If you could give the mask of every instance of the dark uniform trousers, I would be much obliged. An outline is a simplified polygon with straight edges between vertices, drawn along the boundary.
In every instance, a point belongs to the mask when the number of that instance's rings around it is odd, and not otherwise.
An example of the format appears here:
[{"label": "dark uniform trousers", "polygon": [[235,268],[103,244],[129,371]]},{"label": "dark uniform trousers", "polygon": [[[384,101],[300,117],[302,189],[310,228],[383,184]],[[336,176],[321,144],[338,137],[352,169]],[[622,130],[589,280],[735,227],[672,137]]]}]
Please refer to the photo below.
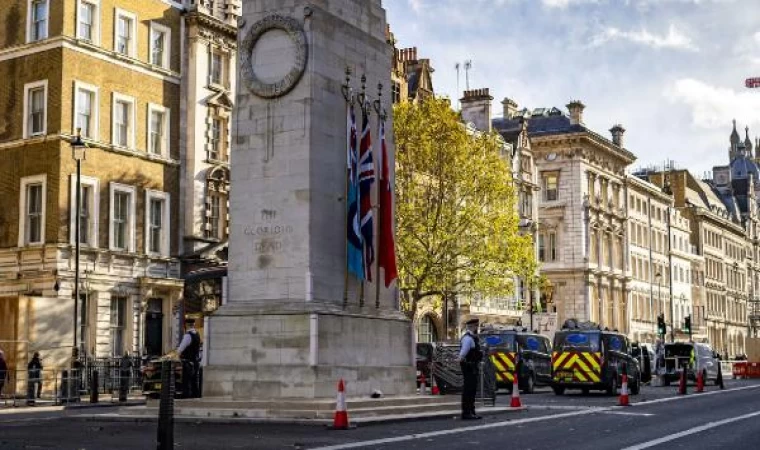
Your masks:
[{"label": "dark uniform trousers", "polygon": [[475,415],[475,399],[477,391],[478,367],[479,363],[475,362],[462,361],[460,364],[463,376],[463,390],[461,399],[463,415]]}]

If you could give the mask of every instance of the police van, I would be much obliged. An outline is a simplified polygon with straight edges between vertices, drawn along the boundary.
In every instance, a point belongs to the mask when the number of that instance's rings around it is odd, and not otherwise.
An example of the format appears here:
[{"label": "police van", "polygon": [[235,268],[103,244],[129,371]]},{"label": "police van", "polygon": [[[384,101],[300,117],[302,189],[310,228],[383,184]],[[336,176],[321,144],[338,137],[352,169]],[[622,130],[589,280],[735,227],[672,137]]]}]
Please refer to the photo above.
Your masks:
[{"label": "police van", "polygon": [[493,363],[496,374],[496,387],[511,391],[514,383],[514,374],[518,373],[518,385],[520,390],[525,393],[533,393],[535,386],[550,386],[552,382],[551,373],[551,343],[547,337],[534,332],[530,332],[525,328],[503,328],[495,326],[484,326],[481,330],[480,336],[487,348],[489,359]]},{"label": "police van", "polygon": [[592,322],[578,323],[569,319],[555,335],[552,356],[552,387],[556,395],[563,395],[566,389],[579,389],[584,393],[594,390],[603,390],[609,395],[615,395],[621,385],[624,370],[627,374],[628,384],[631,394],[635,395],[639,393],[641,382],[639,363],[632,354],[631,345],[626,336],[620,332],[607,330]]}]

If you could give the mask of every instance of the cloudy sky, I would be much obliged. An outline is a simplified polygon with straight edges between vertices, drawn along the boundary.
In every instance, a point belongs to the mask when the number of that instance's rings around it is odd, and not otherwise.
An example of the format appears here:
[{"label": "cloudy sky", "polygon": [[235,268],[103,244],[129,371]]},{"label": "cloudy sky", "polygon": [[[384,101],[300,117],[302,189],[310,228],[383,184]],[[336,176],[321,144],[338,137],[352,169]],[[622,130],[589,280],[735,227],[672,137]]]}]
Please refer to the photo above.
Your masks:
[{"label": "cloudy sky", "polygon": [[[745,126],[749,126],[751,140],[760,135],[760,90],[744,89],[745,78],[760,75],[760,0],[383,0],[391,26],[401,47],[417,46],[419,57],[430,58],[435,70],[434,83],[437,93],[457,99],[456,63],[471,60],[470,88],[489,87],[494,98],[494,113],[501,114],[500,100],[508,96],[527,108],[555,106],[564,109],[570,99],[581,99],[586,105],[585,124],[606,136],[613,123],[621,123],[627,129],[625,145],[639,157],[636,167],[662,163],[667,158],[700,174],[716,165],[726,164],[731,121],[736,118],[743,139]],[[458,84],[464,91],[465,81],[463,73]]]}]

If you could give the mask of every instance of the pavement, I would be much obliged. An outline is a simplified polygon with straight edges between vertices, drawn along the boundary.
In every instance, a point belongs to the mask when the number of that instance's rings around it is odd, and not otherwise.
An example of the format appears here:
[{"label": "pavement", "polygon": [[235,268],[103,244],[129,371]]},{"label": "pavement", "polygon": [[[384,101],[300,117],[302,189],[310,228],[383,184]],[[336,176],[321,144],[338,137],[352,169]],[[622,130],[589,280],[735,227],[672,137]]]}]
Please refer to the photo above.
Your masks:
[{"label": "pavement", "polygon": [[[380,449],[459,449],[467,447],[543,449],[623,449],[628,450],[677,448],[720,449],[756,448],[760,431],[760,380],[727,380],[725,391],[709,385],[707,393],[695,394],[691,385],[689,396],[677,396],[675,387],[643,387],[641,395],[631,397],[633,407],[618,407],[616,398],[599,394],[555,396],[547,387],[532,395],[522,395],[525,411],[489,414],[480,421],[461,421],[455,416],[365,425],[347,431],[332,431],[323,426],[286,424],[189,422],[175,424],[175,449],[312,449],[335,450],[357,448]],[[0,449],[139,449],[155,447],[157,432],[156,423],[135,421],[119,422],[98,419],[99,412],[67,410],[0,415]],[[501,395],[497,406],[505,406],[509,401],[508,395]],[[112,415],[113,411],[104,409],[102,415]]]}]

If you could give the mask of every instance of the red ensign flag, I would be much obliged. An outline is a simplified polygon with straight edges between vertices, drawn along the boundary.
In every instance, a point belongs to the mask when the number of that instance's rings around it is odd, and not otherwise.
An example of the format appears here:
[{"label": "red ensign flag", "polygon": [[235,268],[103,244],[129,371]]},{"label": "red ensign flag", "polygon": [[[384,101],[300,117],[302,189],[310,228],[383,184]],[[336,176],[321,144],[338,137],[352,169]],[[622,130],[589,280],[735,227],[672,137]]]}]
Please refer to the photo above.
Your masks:
[{"label": "red ensign flag", "polygon": [[385,123],[381,120],[380,129],[381,163],[379,206],[380,221],[379,226],[379,235],[380,245],[379,266],[384,269],[385,286],[388,287],[398,276],[396,262],[393,221],[393,205],[391,187],[389,176],[388,161],[385,134]]}]

